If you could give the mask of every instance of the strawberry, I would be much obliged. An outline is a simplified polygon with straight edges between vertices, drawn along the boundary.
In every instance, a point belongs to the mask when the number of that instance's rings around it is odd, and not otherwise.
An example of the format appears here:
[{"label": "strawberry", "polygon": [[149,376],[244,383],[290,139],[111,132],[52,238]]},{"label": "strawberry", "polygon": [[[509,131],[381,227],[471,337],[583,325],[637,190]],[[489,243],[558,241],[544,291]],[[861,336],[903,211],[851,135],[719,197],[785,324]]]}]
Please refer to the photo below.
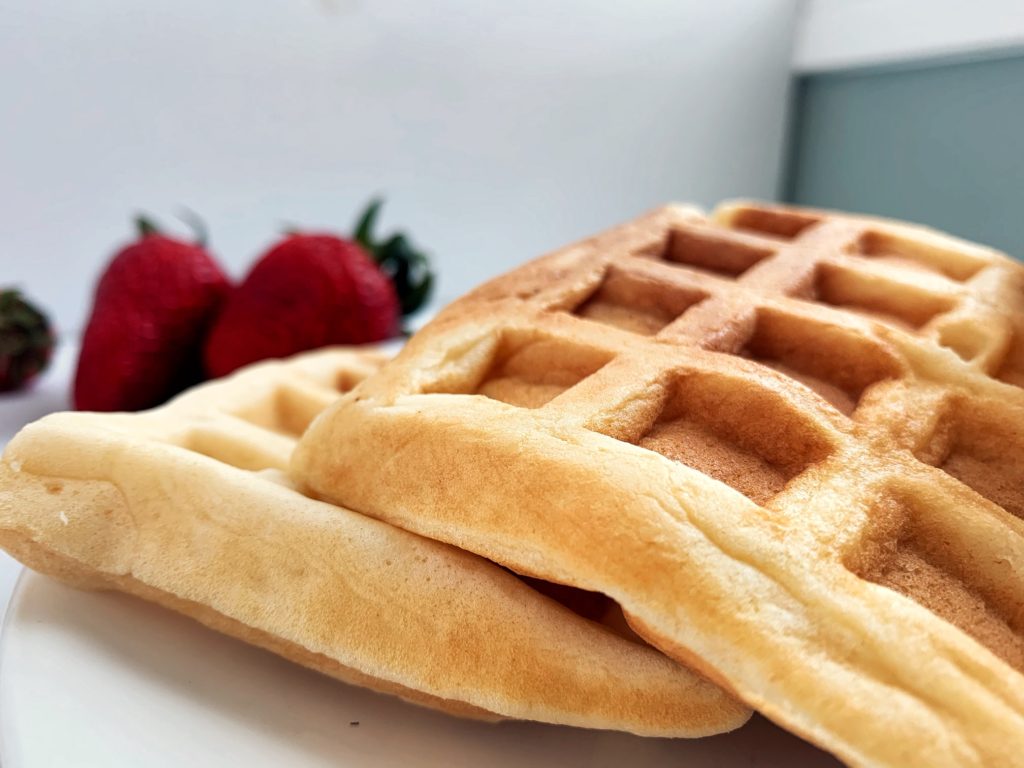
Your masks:
[{"label": "strawberry", "polygon": [[261,359],[284,357],[309,349],[334,344],[358,344],[388,339],[400,333],[400,317],[416,310],[427,298],[432,280],[425,257],[414,249],[404,235],[398,234],[379,244],[373,242],[372,230],[381,204],[375,200],[359,220],[354,240],[323,233],[291,233],[260,257],[243,282],[232,292],[207,341],[204,352],[205,370],[210,377],[222,376],[242,366]]},{"label": "strawberry", "polygon": [[27,385],[49,364],[55,343],[55,336],[47,316],[22,296],[17,289],[0,290],[0,392],[14,391]]},{"label": "strawberry", "polygon": [[74,404],[77,409],[102,411],[139,410],[157,405],[201,378],[201,344],[231,285],[202,242],[189,243],[161,235],[149,221],[138,218],[139,240],[123,248],[111,260],[97,285],[92,312],[83,338],[74,385]]}]

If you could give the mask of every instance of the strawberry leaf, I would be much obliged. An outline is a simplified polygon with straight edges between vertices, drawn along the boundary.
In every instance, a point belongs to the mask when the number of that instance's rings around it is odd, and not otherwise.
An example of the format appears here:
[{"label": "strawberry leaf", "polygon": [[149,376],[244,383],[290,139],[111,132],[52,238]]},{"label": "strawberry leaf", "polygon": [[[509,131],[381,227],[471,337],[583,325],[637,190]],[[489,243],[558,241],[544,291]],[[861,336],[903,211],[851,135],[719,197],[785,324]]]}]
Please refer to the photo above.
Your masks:
[{"label": "strawberry leaf", "polygon": [[134,220],[138,237],[142,239],[147,237],[161,234],[161,231],[154,221],[144,214],[137,214]]},{"label": "strawberry leaf", "polygon": [[353,237],[367,252],[384,273],[390,278],[396,289],[403,317],[411,315],[423,306],[429,298],[433,286],[434,276],[427,255],[413,246],[405,233],[395,233],[382,242],[376,241],[373,234],[383,201],[376,197],[368,205],[357,221]]},{"label": "strawberry leaf", "polygon": [[354,239],[368,251],[374,255],[375,248],[373,241],[373,232],[379,212],[383,204],[383,200],[379,198],[375,198],[370,201],[357,222],[354,234]]}]

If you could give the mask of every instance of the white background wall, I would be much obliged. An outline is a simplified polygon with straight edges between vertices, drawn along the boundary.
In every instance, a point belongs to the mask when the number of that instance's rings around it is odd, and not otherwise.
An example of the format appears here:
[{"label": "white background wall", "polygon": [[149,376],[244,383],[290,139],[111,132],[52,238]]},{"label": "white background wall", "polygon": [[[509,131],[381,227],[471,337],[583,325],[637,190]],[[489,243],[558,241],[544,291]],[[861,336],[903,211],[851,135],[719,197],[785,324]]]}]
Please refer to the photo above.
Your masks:
[{"label": "white background wall", "polygon": [[604,0],[497,2],[493,0],[338,0],[332,3],[297,0],[140,3],[122,0],[70,3],[63,0],[0,1],[0,284],[19,283],[53,312],[66,331],[78,327],[87,311],[93,280],[115,246],[126,239],[129,213],[142,208],[167,219],[182,204],[208,219],[216,252],[236,277],[285,223],[348,228],[357,207],[375,191],[387,194],[386,223],[403,222],[435,253],[442,277],[440,296],[447,299],[515,263],[674,198],[709,204],[727,195],[774,196],[779,171],[794,10],[792,0],[656,1],[635,4]]}]

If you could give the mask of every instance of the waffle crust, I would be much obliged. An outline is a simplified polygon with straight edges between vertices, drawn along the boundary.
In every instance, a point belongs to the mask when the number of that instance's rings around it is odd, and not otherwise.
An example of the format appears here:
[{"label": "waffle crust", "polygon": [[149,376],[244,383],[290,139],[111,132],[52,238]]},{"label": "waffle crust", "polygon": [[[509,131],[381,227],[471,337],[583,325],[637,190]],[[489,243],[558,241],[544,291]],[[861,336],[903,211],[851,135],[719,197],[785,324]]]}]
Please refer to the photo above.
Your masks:
[{"label": "waffle crust", "polygon": [[708,217],[694,208],[669,206],[527,264],[459,299],[414,337],[399,356],[321,415],[293,454],[293,476],[313,492],[417,533],[464,548],[527,574],[607,594],[621,605],[632,628],[663,651],[699,669],[773,720],[857,766],[1018,766],[1024,744],[1024,269],[995,251],[912,225],[821,211],[732,202]]},{"label": "waffle crust", "polygon": [[297,437],[319,411],[381,365],[382,355],[341,349],[316,352],[287,361],[259,364],[226,379],[191,390],[162,408],[140,414],[57,413],[27,427],[10,443],[0,464],[0,546],[31,567],[77,587],[124,591],[190,616],[208,626],[336,678],[457,715],[491,720],[519,718],[661,736],[698,736],[732,729],[746,721],[750,711],[716,686],[649,647],[575,614],[491,561],[298,493],[284,474]]}]

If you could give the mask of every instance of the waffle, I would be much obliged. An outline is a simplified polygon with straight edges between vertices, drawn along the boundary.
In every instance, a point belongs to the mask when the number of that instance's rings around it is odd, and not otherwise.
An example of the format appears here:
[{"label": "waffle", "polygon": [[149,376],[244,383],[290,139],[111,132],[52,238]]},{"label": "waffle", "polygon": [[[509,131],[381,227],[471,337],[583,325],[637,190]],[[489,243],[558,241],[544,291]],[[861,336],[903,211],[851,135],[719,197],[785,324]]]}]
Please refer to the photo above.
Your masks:
[{"label": "waffle", "polygon": [[[118,590],[170,607],[215,629],[337,678],[458,715],[488,719],[519,718],[664,736],[698,736],[738,727],[750,711],[711,683],[629,635],[578,615],[502,568],[476,556],[299,494],[283,474],[298,435],[321,409],[381,364],[381,355],[335,350],[254,366],[230,378],[191,390],[160,409],[140,414],[57,413],[27,427],[10,443],[0,464],[0,545],[28,566],[78,587]],[[565,590],[569,604],[586,605],[580,594]]]},{"label": "waffle", "polygon": [[670,206],[529,263],[459,299],[417,335],[397,358],[322,415],[305,435],[293,457],[293,475],[318,494],[418,533],[463,547],[523,573],[605,594],[621,604],[631,628],[667,653],[697,668],[781,725],[856,765],[1019,766],[1024,741],[1024,269],[997,252],[911,225],[820,211],[737,203],[724,205],[710,218],[695,209]]}]

